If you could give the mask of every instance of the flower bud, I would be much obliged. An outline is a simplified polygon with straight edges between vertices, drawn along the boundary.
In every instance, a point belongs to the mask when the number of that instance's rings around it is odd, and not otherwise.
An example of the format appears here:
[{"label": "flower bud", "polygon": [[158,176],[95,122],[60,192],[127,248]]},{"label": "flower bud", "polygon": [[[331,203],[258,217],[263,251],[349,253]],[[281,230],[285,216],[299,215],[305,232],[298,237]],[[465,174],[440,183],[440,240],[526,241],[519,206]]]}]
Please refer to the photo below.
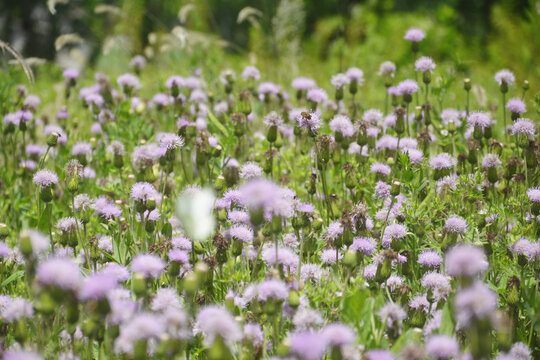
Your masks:
[{"label": "flower bud", "polygon": [[0,223],[0,240],[4,240],[9,236],[10,232],[9,228],[6,224],[2,223]]},{"label": "flower bud", "polygon": [[54,147],[57,145],[58,137],[60,136],[58,133],[54,132],[47,137],[47,143],[48,147]]},{"label": "flower bud", "polygon": [[470,91],[472,86],[471,83],[471,79],[469,78],[465,78],[464,81],[464,85],[463,85],[465,90],[468,91]]}]

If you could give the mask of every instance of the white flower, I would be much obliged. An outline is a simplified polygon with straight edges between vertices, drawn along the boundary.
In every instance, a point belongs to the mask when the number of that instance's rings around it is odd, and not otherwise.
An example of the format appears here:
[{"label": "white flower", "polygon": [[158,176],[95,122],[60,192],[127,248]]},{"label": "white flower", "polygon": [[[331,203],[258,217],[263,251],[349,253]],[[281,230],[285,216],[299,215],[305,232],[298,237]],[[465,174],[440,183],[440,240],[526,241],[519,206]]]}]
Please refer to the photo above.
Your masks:
[{"label": "white flower", "polygon": [[182,223],[185,231],[190,238],[197,241],[201,241],[208,238],[214,232],[215,220],[212,212],[215,200],[214,192],[210,189],[203,189],[193,188],[182,192],[177,201],[176,208],[176,214],[178,218]]}]

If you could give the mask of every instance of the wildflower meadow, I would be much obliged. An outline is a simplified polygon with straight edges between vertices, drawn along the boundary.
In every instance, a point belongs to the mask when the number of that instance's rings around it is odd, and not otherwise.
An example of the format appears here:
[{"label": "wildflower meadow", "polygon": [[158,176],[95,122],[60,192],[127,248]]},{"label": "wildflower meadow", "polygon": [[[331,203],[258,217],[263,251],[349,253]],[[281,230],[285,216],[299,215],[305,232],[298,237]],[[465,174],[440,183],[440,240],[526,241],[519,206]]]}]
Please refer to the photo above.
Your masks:
[{"label": "wildflower meadow", "polygon": [[[309,25],[308,1],[280,0],[271,17],[265,7],[245,6],[230,26],[246,26],[238,34],[251,38],[246,52],[222,45],[218,32],[203,31],[199,7],[213,2],[180,2],[177,27],[151,33],[139,49],[131,30],[140,20],[127,14],[142,1],[119,1],[89,9],[69,1],[51,1],[43,14],[64,33],[49,44],[57,54],[43,60],[11,41],[2,41],[0,88],[0,357],[6,360],[81,359],[468,360],[540,360],[540,78],[537,43],[527,42],[528,24],[540,23],[540,6],[531,2],[531,20],[516,20],[523,37],[490,39],[490,49],[501,56],[523,45],[533,57],[527,68],[526,61],[477,56],[475,45],[457,42],[445,53],[441,32],[458,26],[427,21],[423,16],[380,15],[374,4],[350,5],[335,19],[346,19],[327,46],[317,38],[333,20],[318,20],[312,35],[304,35],[297,22]],[[70,31],[68,8],[92,19],[100,18],[110,33],[121,34],[99,44],[98,26],[84,36]],[[364,46],[353,42],[361,28],[367,34]],[[357,10],[370,15],[356,23]],[[344,5],[340,2],[324,1],[333,9]]]}]

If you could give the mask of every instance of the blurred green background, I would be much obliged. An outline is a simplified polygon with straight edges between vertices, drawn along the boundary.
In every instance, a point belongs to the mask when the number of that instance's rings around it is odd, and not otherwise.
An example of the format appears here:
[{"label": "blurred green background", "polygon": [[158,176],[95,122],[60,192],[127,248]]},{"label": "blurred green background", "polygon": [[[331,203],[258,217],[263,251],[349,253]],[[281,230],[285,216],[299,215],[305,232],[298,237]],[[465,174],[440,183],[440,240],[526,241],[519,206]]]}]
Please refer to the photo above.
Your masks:
[{"label": "blurred green background", "polygon": [[515,72],[518,80],[529,79],[533,91],[537,91],[540,72],[540,1],[530,0],[380,0],[355,1],[351,0],[142,0],[107,1],[87,0],[5,0],[0,3],[0,39],[9,43],[25,57],[36,57],[64,67],[92,67],[115,73],[127,72],[129,59],[136,54],[143,54],[155,65],[158,73],[188,72],[200,67],[214,76],[226,66],[240,71],[245,65],[254,64],[263,71],[265,80],[284,81],[301,74],[308,75],[326,84],[330,75],[352,66],[361,67],[366,73],[366,77],[375,76],[380,61],[391,60],[403,68],[412,66],[409,45],[403,38],[406,29],[413,26],[423,29],[428,35],[421,45],[421,53],[433,57],[441,74],[453,76],[492,77],[496,70],[508,68]]}]

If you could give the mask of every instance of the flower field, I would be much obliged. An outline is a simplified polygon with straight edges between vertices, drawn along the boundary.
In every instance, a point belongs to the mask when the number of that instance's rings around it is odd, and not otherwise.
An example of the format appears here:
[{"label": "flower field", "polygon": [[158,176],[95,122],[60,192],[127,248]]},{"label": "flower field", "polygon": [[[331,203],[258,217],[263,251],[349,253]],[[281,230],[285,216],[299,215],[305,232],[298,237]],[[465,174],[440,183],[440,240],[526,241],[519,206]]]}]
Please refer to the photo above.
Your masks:
[{"label": "flower field", "polygon": [[404,63],[391,58],[361,69],[353,62],[332,73],[275,76],[256,63],[168,68],[158,68],[147,55],[135,54],[114,64],[123,72],[55,66],[49,75],[12,64],[0,78],[1,117],[0,160],[0,355],[7,360],[62,359],[206,359],[386,360],[461,359],[531,360],[540,358],[540,151],[538,78],[523,79],[504,67],[484,77],[454,75],[452,84],[441,85],[443,68],[425,43],[431,32],[414,27],[394,36],[407,49]]}]

